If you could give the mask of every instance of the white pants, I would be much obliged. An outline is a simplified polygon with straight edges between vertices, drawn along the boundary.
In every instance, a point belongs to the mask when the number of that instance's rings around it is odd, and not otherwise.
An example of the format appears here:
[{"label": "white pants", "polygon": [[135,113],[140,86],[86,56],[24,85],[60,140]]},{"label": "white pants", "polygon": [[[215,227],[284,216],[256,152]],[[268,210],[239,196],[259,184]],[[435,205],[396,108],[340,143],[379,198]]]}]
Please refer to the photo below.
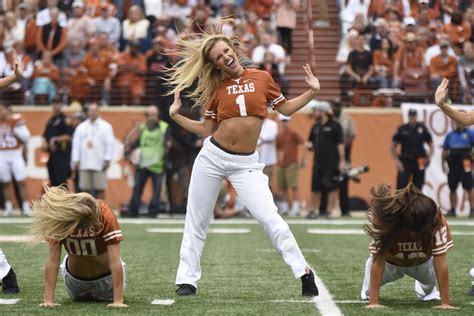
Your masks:
[{"label": "white pants", "polygon": [[[60,267],[60,271],[63,278],[65,287],[71,299],[76,300],[86,299],[103,300],[113,300],[114,296],[112,278],[111,274],[105,276],[94,280],[83,280],[73,276],[67,269],[67,260],[68,256],[66,255]],[[125,289],[126,284],[125,271],[125,263],[122,261],[123,277],[123,288]]]},{"label": "white pants", "polygon": [[[440,300],[440,294],[436,286],[436,276],[432,256],[429,260],[419,265],[411,267],[402,267],[391,264],[387,262],[385,264],[382,280],[382,285],[401,279],[405,274],[415,279],[415,292],[418,299],[423,301]],[[361,299],[369,299],[370,277],[372,262],[372,256],[370,256],[366,263],[364,280],[361,292]]]},{"label": "white pants", "polygon": [[0,281],[7,275],[11,268],[11,267],[8,263],[6,258],[1,248],[0,249]]},{"label": "white pants", "polygon": [[17,149],[11,150],[0,151],[0,182],[7,183],[12,181],[12,173],[16,181],[23,181],[26,179],[27,175],[25,162],[22,153],[22,149]]},{"label": "white pants", "polygon": [[258,162],[258,153],[246,156],[230,154],[220,149],[210,142],[210,138],[206,138],[202,149],[194,162],[189,190],[184,232],[180,252],[180,261],[177,273],[176,284],[189,284],[197,287],[197,283],[201,276],[201,270],[200,261],[206,239],[209,224],[213,216],[213,212],[223,178],[228,178],[245,206],[262,227],[272,242],[277,252],[281,254],[285,262],[292,270],[295,277],[300,277],[305,274],[307,264],[297,243],[287,224],[278,213],[273,197],[268,185],[268,178],[262,172],[264,165]]}]

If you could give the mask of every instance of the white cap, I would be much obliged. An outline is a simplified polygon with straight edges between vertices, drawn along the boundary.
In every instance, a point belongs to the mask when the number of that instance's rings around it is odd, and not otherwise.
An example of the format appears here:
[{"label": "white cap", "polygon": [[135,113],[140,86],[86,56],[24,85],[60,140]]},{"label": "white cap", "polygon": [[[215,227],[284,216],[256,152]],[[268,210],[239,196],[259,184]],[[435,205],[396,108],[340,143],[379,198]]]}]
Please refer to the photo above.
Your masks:
[{"label": "white cap", "polygon": [[310,109],[328,113],[332,114],[332,109],[329,103],[325,101],[323,101],[311,100],[307,105]]},{"label": "white cap", "polygon": [[73,9],[75,7],[79,7],[83,8],[84,6],[84,5],[83,1],[79,0],[75,0],[72,5]]},{"label": "white cap", "polygon": [[410,17],[405,17],[403,21],[404,26],[412,25],[416,25],[416,20],[412,17],[408,16]]}]

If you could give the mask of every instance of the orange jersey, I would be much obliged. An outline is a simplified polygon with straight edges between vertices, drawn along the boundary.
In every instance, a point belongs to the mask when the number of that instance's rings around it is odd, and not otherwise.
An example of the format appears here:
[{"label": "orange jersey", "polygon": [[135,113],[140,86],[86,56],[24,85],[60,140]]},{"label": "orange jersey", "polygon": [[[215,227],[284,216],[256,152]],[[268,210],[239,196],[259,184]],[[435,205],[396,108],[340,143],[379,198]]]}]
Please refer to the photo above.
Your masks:
[{"label": "orange jersey", "polygon": [[16,127],[24,124],[25,123],[21,120],[9,117],[6,121],[0,121],[0,151],[18,149],[21,144],[15,135],[14,136],[13,129]]},{"label": "orange jersey", "polygon": [[205,119],[211,119],[219,123],[223,120],[235,117],[248,116],[255,116],[264,119],[267,114],[266,107],[268,102],[274,108],[283,104],[287,101],[270,75],[265,71],[254,69],[245,69],[240,78],[234,79],[226,79],[221,83],[214,96],[210,101],[207,106],[205,114]]},{"label": "orange jersey", "polygon": [[[122,232],[115,215],[110,208],[102,201],[99,202],[101,211],[100,222],[99,224],[86,228],[77,230],[67,238],[60,242],[70,255],[83,256],[97,256],[107,252],[107,246],[116,243],[120,242],[123,238]],[[50,243],[57,243],[57,241],[49,240]]]},{"label": "orange jersey", "polygon": [[[397,266],[408,267],[416,266],[426,261],[432,256],[444,255],[447,251],[453,247],[453,242],[448,224],[446,220],[439,210],[437,216],[439,223],[432,235],[430,232],[418,232],[415,234],[411,234],[407,231],[402,230],[397,236],[392,246],[384,256],[387,261]],[[369,251],[373,254],[377,254],[378,250],[374,242],[370,242]]]}]

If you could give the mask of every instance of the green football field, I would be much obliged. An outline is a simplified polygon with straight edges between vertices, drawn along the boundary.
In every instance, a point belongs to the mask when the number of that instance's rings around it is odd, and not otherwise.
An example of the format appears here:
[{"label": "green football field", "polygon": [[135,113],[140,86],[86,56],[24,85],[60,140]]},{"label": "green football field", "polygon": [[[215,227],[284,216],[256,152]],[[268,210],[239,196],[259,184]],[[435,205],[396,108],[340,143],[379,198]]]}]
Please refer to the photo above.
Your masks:
[{"label": "green football field", "polygon": [[[0,315],[30,315],[34,314],[73,315],[121,314],[152,315],[349,315],[381,314],[392,315],[474,315],[474,298],[466,295],[472,281],[467,271],[474,265],[474,221],[455,219],[449,221],[455,245],[448,255],[452,303],[461,309],[454,311],[438,311],[431,308],[436,302],[417,302],[414,292],[414,281],[408,277],[384,287],[381,293],[381,303],[390,308],[374,311],[365,309],[359,298],[365,262],[368,256],[368,237],[362,234],[363,219],[321,220],[287,220],[308,262],[313,266],[327,291],[319,283],[321,295],[313,300],[301,296],[300,281],[293,278],[290,270],[275,251],[259,226],[250,219],[213,221],[202,260],[202,276],[197,295],[193,297],[176,297],[174,280],[179,258],[179,248],[182,236],[183,219],[165,219],[161,220],[122,220],[121,224],[125,239],[121,244],[122,259],[127,263],[125,301],[129,308],[120,310],[107,308],[104,302],[72,302],[67,295],[60,276],[56,290],[56,302],[63,306],[52,309],[39,308],[43,293],[43,270],[48,246],[44,243],[34,245],[18,242],[0,242],[0,246],[17,273],[21,290],[19,295],[0,295],[0,302],[14,298],[20,299],[16,304],[0,305]],[[21,235],[28,224],[28,219],[0,219],[0,237],[7,235]],[[154,300],[162,304],[167,303],[172,305],[151,305]]]}]

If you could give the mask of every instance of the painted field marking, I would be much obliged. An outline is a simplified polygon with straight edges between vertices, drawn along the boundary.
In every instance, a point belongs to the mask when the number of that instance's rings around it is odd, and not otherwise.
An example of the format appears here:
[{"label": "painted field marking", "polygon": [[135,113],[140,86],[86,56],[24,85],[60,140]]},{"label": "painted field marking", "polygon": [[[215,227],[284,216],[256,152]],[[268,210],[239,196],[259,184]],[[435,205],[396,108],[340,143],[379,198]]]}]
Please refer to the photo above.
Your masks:
[{"label": "painted field marking", "polygon": [[[299,250],[303,251],[301,252],[310,253],[318,253],[321,251],[318,249],[303,249],[305,248]],[[275,252],[276,254],[276,250],[272,248],[267,248],[269,249],[260,249],[256,251],[263,252]]]},{"label": "painted field marking", "polygon": [[175,303],[175,300],[171,299],[155,299],[150,303],[153,305],[171,305]]},{"label": "painted field marking", "polygon": [[368,301],[356,300],[336,300],[335,302],[338,304],[368,304]]},{"label": "painted field marking", "polygon": [[[361,229],[327,229],[309,228],[311,229],[307,229],[308,234],[330,235],[365,235],[365,232]],[[474,236],[474,232],[462,231],[451,231],[451,235],[456,236]]]},{"label": "painted field marking", "polygon": [[320,278],[315,274],[314,277],[319,290],[319,296],[314,297],[312,300],[322,316],[337,316],[342,315],[341,311],[334,301],[330,293]]},{"label": "painted field marking", "polygon": [[[246,234],[250,233],[250,229],[242,228],[210,228],[207,233],[213,234],[211,233],[218,234]],[[184,228],[150,228],[146,230],[146,231],[150,233],[182,233],[184,232]]]},{"label": "painted field marking", "polygon": [[33,236],[27,235],[0,235],[0,242],[32,242],[33,240]]},{"label": "painted field marking", "polygon": [[17,304],[17,302],[21,299],[0,299],[0,305],[12,305]]}]

